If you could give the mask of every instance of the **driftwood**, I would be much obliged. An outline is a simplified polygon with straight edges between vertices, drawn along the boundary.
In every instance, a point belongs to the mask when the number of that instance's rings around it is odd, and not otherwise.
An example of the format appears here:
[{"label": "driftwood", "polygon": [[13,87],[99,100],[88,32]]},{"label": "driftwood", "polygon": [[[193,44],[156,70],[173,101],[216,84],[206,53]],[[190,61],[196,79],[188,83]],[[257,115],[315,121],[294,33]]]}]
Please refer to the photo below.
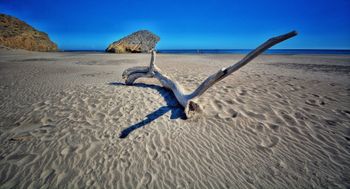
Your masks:
[{"label": "driftwood", "polygon": [[263,52],[276,44],[288,39],[297,35],[297,31],[293,31],[286,34],[280,36],[274,37],[268,40],[245,56],[242,60],[226,68],[223,68],[214,74],[210,76],[199,85],[194,91],[190,93],[186,93],[180,85],[169,77],[162,73],[160,69],[155,65],[156,53],[155,51],[152,51],[150,66],[134,67],[128,69],[123,72],[123,77],[127,85],[131,85],[139,78],[143,77],[150,78],[154,78],[158,79],[163,86],[173,92],[177,100],[184,108],[185,113],[187,117],[191,117],[195,112],[201,112],[201,107],[196,101],[197,98],[210,88],[214,84],[228,76],[242,67],[248,63]]}]

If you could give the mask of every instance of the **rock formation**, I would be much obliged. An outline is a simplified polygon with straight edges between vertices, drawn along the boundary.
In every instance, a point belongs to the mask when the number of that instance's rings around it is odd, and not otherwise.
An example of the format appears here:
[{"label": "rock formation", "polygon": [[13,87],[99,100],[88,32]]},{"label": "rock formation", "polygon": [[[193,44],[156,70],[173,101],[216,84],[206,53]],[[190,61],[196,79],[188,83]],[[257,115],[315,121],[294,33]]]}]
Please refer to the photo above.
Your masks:
[{"label": "rock formation", "polygon": [[46,33],[39,31],[22,21],[14,17],[4,14],[0,14],[0,44],[7,47],[17,49],[23,49],[33,51],[57,51],[57,45],[49,39],[49,37]]},{"label": "rock formation", "polygon": [[116,53],[138,53],[149,52],[153,49],[154,49],[156,44],[160,39],[158,36],[146,30],[142,30],[135,32],[109,45],[106,50],[107,52]]}]

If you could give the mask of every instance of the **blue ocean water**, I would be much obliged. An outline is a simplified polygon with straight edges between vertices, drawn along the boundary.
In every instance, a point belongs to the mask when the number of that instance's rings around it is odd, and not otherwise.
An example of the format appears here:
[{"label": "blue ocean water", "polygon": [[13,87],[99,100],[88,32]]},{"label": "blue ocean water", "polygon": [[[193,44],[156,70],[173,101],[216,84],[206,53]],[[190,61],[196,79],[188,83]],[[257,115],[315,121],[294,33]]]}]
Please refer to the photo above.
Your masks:
[{"label": "blue ocean water", "polygon": [[[245,54],[249,53],[252,49],[160,49],[156,51],[158,52],[156,53],[170,54]],[[280,55],[285,54],[289,55],[298,54],[318,54],[337,55],[350,55],[350,50],[338,50],[330,49],[332,50],[324,49],[269,49],[263,54],[278,54]],[[95,53],[105,53],[105,51],[103,50],[63,50],[63,52],[76,52]]]},{"label": "blue ocean water", "polygon": [[[199,50],[195,49],[177,50],[179,49],[174,50],[170,50],[164,49],[166,50],[157,50],[158,53],[180,54],[245,54],[249,53],[252,49],[197,49]],[[325,54],[344,55],[348,55],[350,54],[350,50],[336,50],[316,49],[269,49],[263,54],[286,54],[290,55],[295,54]]]}]

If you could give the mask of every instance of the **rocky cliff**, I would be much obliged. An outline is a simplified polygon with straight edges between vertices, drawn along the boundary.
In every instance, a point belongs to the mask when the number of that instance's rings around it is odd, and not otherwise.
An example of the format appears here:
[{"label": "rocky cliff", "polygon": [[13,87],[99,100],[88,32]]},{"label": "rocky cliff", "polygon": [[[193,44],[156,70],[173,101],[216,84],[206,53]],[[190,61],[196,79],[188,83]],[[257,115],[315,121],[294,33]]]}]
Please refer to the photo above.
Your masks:
[{"label": "rocky cliff", "polygon": [[109,45],[106,50],[107,52],[116,53],[137,53],[148,52],[153,49],[155,48],[156,44],[160,39],[158,36],[146,30],[142,30],[135,32]]},{"label": "rocky cliff", "polygon": [[48,35],[46,33],[39,31],[22,21],[14,17],[4,14],[0,14],[0,45],[16,49],[23,49],[33,51],[55,51],[58,49],[56,44],[50,40]]}]

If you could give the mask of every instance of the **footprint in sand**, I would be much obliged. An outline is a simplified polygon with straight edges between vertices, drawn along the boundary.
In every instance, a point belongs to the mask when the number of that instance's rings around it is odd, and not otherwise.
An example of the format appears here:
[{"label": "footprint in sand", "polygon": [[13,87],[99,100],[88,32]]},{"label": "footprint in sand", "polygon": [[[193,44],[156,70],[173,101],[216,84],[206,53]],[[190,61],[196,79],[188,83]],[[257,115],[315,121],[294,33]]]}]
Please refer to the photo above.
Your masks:
[{"label": "footprint in sand", "polygon": [[260,120],[266,120],[266,118],[264,114],[257,113],[249,111],[245,111],[246,114],[250,117]]},{"label": "footprint in sand", "polygon": [[247,91],[244,89],[240,89],[238,92],[239,95],[243,96],[247,95]]},{"label": "footprint in sand", "polygon": [[279,126],[274,124],[268,124],[268,127],[272,130],[276,132],[279,130]]},{"label": "footprint in sand", "polygon": [[236,118],[238,116],[238,112],[233,109],[229,109],[227,112],[229,116],[229,117],[234,118]]},{"label": "footprint in sand", "polygon": [[210,103],[214,110],[216,110],[218,113],[219,117],[230,117],[234,118],[237,117],[238,113],[238,112],[231,108],[234,103],[235,105],[235,102],[234,101],[230,99],[221,101],[222,100],[215,99],[212,101],[210,101]]},{"label": "footprint in sand", "polygon": [[222,102],[219,100],[215,99],[213,103],[212,101],[212,106],[213,106],[215,110],[217,110],[221,111],[223,108]]},{"label": "footprint in sand", "polygon": [[280,139],[276,136],[272,136],[270,139],[270,141],[262,141],[260,144],[261,147],[266,148],[271,148],[277,145],[278,144]]},{"label": "footprint in sand", "polygon": [[298,120],[306,120],[307,119],[303,113],[299,112],[295,112],[294,115],[294,117]]},{"label": "footprint in sand", "polygon": [[259,122],[256,126],[256,130],[260,131],[258,132],[263,132],[265,127],[265,125],[264,124]]},{"label": "footprint in sand", "polygon": [[309,99],[304,102],[307,104],[313,106],[318,106],[316,100],[312,99]]},{"label": "footprint in sand", "polygon": [[323,100],[319,100],[309,99],[304,102],[307,104],[313,106],[320,106],[321,104],[321,106],[325,105],[325,102]]},{"label": "footprint in sand", "polygon": [[146,172],[141,179],[140,183],[138,184],[137,188],[147,188],[150,186],[148,186],[152,180],[152,175],[150,173]]},{"label": "footprint in sand", "polygon": [[282,111],[281,110],[280,114],[282,117],[287,123],[288,124],[293,126],[296,125],[296,120],[286,112]]},{"label": "footprint in sand", "polygon": [[238,112],[231,108],[230,108],[226,110],[224,110],[222,111],[217,114],[217,117],[221,119],[226,119],[227,121],[235,118],[238,116]]}]

